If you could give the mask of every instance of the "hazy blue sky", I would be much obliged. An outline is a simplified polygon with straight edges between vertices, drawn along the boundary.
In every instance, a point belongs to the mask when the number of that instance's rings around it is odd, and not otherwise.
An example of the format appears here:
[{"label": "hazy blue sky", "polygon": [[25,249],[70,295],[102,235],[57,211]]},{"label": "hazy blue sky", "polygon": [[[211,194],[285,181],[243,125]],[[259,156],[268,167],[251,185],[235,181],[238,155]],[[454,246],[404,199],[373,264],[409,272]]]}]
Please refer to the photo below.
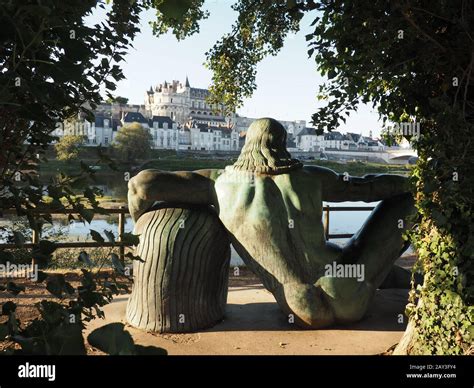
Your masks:
[{"label": "hazy blue sky", "polygon": [[[205,6],[210,12],[210,17],[201,23],[201,32],[182,41],[178,42],[171,33],[158,37],[153,36],[148,22],[154,18],[154,12],[150,11],[142,14],[142,25],[141,32],[134,41],[134,48],[129,51],[125,61],[122,65],[126,79],[119,83],[115,94],[129,98],[131,103],[143,104],[145,91],[151,86],[174,79],[184,81],[187,74],[192,87],[207,88],[211,82],[211,74],[203,65],[205,53],[224,33],[229,32],[237,14],[231,9],[232,0],[207,0]],[[250,117],[272,117],[283,120],[306,120],[309,124],[312,113],[316,111],[318,104],[316,97],[317,89],[324,79],[317,73],[314,59],[308,59],[305,35],[311,31],[310,24],[314,16],[306,15],[302,22],[301,30],[298,34],[289,36],[284,47],[277,56],[267,58],[258,66],[257,81],[257,89],[252,98],[248,99],[238,113]],[[381,126],[376,113],[369,107],[364,106],[339,130],[367,134],[371,131],[378,136]],[[99,20],[100,15],[92,16],[92,22]]]}]

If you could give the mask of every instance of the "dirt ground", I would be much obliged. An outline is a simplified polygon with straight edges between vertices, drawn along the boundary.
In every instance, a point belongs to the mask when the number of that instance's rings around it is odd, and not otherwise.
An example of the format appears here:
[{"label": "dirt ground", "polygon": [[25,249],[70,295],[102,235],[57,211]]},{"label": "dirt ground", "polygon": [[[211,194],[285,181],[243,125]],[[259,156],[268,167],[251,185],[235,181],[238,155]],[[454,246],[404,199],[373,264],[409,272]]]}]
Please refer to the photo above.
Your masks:
[{"label": "dirt ground", "polygon": [[[379,290],[370,311],[363,320],[355,324],[323,330],[303,330],[288,322],[270,293],[263,288],[258,278],[245,268],[240,268],[238,276],[234,276],[234,270],[230,269],[228,303],[224,320],[212,328],[195,333],[185,334],[165,334],[147,333],[126,325],[137,344],[163,347],[171,354],[258,355],[335,354],[390,354],[392,348],[400,340],[406,325],[403,314],[407,300],[407,290]],[[17,315],[23,325],[40,316],[35,304],[42,300],[57,300],[45,288],[45,283],[34,283],[20,279],[15,279],[15,283],[26,286],[26,291],[14,296],[6,292],[0,292],[0,304],[10,300],[18,304]],[[84,338],[94,329],[111,322],[120,322],[127,323],[123,320],[128,295],[118,295],[112,303],[104,307],[105,319],[97,319],[87,324]],[[68,281],[74,286],[78,285],[79,271],[53,271],[63,273]],[[409,269],[413,265],[414,257],[399,258],[398,264]],[[102,353],[86,344],[88,354],[94,355]],[[10,344],[0,340],[0,351]]]},{"label": "dirt ground", "polygon": [[[126,328],[131,334],[137,344],[165,348],[170,355],[365,355],[390,354],[393,347],[400,339],[407,324],[399,321],[399,315],[403,313],[406,304],[407,290],[382,290],[378,291],[373,304],[366,318],[360,322],[347,326],[341,326],[323,330],[303,330],[289,323],[281,312],[272,295],[259,284],[250,284],[245,286],[229,288],[227,311],[225,319],[210,329],[194,333],[182,334],[166,334],[148,333],[134,328],[126,324]],[[93,320],[87,327],[86,334],[96,328],[111,322],[124,322],[124,315],[128,296],[121,296],[105,307],[106,320]]]}]

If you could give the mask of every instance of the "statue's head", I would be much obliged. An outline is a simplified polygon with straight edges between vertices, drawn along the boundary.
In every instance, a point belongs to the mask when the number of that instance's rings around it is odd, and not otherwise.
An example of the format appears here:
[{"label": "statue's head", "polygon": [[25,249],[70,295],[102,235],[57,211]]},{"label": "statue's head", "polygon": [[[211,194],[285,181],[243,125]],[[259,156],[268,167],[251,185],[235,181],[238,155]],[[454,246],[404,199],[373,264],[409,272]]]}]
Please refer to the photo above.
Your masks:
[{"label": "statue's head", "polygon": [[285,129],[277,120],[270,118],[262,118],[254,121],[247,130],[245,143],[242,149],[238,159],[232,167],[237,170],[253,172],[265,174],[281,174],[301,167],[302,163],[296,159],[292,159],[290,154],[286,148],[286,144],[287,134]]}]

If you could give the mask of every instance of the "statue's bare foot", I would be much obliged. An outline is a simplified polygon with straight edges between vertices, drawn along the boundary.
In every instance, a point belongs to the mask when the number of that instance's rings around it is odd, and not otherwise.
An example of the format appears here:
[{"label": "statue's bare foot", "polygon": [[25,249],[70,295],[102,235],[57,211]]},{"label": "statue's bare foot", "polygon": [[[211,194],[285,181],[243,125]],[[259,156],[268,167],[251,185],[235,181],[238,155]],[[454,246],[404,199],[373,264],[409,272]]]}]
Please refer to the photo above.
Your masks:
[{"label": "statue's bare foot", "polygon": [[282,285],[280,293],[275,293],[275,297],[282,300],[278,300],[280,306],[286,306],[285,311],[288,314],[289,318],[293,318],[295,323],[299,326],[305,328],[311,328],[315,329],[330,326],[334,321],[334,317],[331,308],[327,302],[324,293],[320,288],[310,284],[296,283],[286,283]]}]

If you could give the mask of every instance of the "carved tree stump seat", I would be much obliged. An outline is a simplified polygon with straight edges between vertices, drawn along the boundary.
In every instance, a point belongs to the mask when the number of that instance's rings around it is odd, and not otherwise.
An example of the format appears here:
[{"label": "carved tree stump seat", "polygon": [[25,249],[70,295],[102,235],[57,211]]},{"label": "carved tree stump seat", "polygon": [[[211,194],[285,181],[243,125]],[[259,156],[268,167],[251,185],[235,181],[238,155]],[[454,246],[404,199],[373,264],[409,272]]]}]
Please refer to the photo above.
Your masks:
[{"label": "carved tree stump seat", "polygon": [[230,256],[230,242],[227,232],[211,207],[192,206],[186,205],[154,209],[142,215],[136,223],[134,233],[140,235],[140,241],[135,252],[144,262],[135,260],[133,266],[134,283],[126,311],[126,320],[134,327],[150,331],[165,333],[191,332],[212,326],[223,318],[227,297]]}]

